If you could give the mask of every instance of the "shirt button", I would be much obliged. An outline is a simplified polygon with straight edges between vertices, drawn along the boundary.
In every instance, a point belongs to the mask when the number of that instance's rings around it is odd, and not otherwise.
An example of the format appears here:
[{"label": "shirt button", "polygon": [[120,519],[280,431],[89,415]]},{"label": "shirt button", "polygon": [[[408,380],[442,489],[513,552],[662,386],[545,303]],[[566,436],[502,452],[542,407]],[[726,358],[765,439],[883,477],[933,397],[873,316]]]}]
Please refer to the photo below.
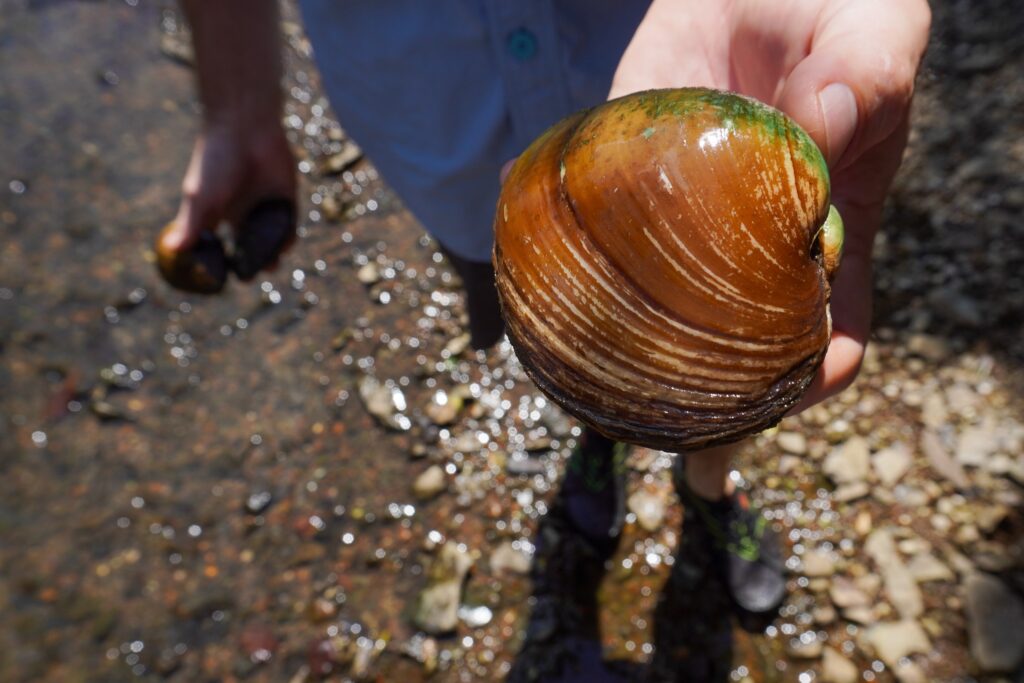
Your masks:
[{"label": "shirt button", "polygon": [[534,56],[537,50],[537,40],[534,34],[527,29],[521,27],[508,34],[506,41],[506,46],[509,53],[516,59],[520,61],[526,61]]}]

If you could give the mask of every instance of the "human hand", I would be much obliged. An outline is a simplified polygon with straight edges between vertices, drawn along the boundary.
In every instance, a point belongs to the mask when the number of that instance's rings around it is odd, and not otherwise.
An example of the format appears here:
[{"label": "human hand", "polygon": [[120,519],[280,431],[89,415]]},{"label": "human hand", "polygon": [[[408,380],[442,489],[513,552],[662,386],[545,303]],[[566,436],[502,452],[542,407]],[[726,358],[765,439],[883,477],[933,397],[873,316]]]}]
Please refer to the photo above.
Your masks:
[{"label": "human hand", "polygon": [[768,3],[757,0],[706,0],[698,4],[682,0],[655,0],[618,65],[609,98],[654,88],[704,86],[746,94],[782,110],[806,130],[820,147],[830,167],[833,204],[838,208],[846,228],[842,262],[831,291],[832,340],[821,368],[797,410],[808,407],[849,386],[858,372],[870,330],[872,284],[871,255],[885,197],[902,158],[908,132],[908,117],[915,76],[928,39],[931,12],[925,0],[778,0]]},{"label": "human hand", "polygon": [[267,199],[286,199],[294,203],[296,188],[294,157],[280,124],[274,120],[263,125],[253,126],[229,122],[208,122],[196,140],[188,168],[182,184],[182,198],[172,228],[161,236],[162,246],[171,251],[183,251],[194,245],[201,233],[215,230],[221,221],[226,221],[241,230],[240,221],[254,206]]}]

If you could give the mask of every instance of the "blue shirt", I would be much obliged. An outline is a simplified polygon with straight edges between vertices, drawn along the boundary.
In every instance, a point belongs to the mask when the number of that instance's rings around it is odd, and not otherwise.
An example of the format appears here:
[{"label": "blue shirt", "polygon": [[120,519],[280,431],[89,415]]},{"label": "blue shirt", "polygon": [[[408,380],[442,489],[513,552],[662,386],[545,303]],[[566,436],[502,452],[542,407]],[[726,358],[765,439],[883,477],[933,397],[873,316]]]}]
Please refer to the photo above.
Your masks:
[{"label": "blue shirt", "polygon": [[547,127],[575,111],[605,101],[616,66],[648,6],[650,0],[300,0],[304,21],[327,93],[344,129],[363,149],[421,223],[449,250],[472,261],[490,261],[493,241],[493,224],[501,165],[518,154]]}]

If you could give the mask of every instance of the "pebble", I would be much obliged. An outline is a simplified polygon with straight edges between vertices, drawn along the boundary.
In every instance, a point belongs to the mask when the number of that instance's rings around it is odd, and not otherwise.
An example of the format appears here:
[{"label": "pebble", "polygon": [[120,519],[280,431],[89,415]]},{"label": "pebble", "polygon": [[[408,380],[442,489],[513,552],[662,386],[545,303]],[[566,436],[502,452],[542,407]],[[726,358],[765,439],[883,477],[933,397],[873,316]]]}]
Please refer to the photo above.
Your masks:
[{"label": "pebble", "polygon": [[875,623],[878,618],[876,611],[873,607],[865,606],[855,606],[844,609],[842,612],[844,619],[850,622],[867,626]]},{"label": "pebble", "polygon": [[823,647],[822,641],[816,637],[804,641],[799,638],[792,638],[787,644],[786,651],[788,655],[796,659],[817,659],[822,655]]},{"label": "pebble", "polygon": [[880,659],[891,668],[896,668],[901,659],[915,653],[927,653],[931,647],[930,640],[919,623],[913,620],[903,620],[901,621],[880,623],[870,627],[865,634],[865,639],[874,649]]},{"label": "pebble", "polygon": [[837,487],[831,497],[837,502],[851,502],[868,496],[871,491],[870,487],[865,481],[859,481]]},{"label": "pebble", "polygon": [[829,595],[833,604],[841,609],[857,606],[866,606],[870,604],[870,599],[852,580],[846,577],[836,577],[833,581],[829,589]]},{"label": "pebble", "polygon": [[922,583],[934,581],[951,581],[955,580],[955,575],[949,567],[930,553],[922,552],[912,557],[907,565],[907,569],[917,583]]},{"label": "pebble", "polygon": [[812,613],[812,617],[817,624],[822,625],[828,625],[834,623],[838,616],[834,606],[827,604],[815,607]]},{"label": "pebble", "polygon": [[497,574],[509,573],[526,575],[529,571],[531,563],[531,557],[521,550],[515,548],[511,542],[506,541],[500,544],[493,552],[490,557],[489,564],[492,573]]},{"label": "pebble", "polygon": [[806,454],[808,449],[806,437],[802,433],[796,432],[780,432],[777,436],[777,442],[780,448],[786,453],[799,456]]},{"label": "pebble", "polygon": [[909,353],[913,354],[933,362],[938,362],[943,360],[949,356],[950,352],[947,342],[942,338],[922,333],[916,333],[909,336],[906,342],[905,347]]},{"label": "pebble", "polygon": [[488,607],[484,605],[471,606],[467,605],[463,605],[458,608],[457,613],[458,618],[470,628],[479,628],[485,626],[490,623],[493,617],[493,611]]},{"label": "pebble", "polygon": [[248,513],[254,515],[260,514],[268,508],[273,501],[273,496],[269,491],[263,490],[251,493],[246,499],[245,508]]},{"label": "pebble", "polygon": [[1010,513],[1009,508],[1005,505],[998,504],[982,506],[975,511],[974,516],[977,526],[984,534],[989,535],[993,533],[1006,519]]},{"label": "pebble", "polygon": [[446,345],[445,350],[453,357],[459,355],[469,347],[471,339],[470,333],[464,333],[451,339]]},{"label": "pebble", "polygon": [[837,444],[849,438],[853,431],[852,426],[847,420],[841,419],[837,419],[827,424],[824,431],[826,438],[831,444]]},{"label": "pebble", "polygon": [[855,532],[858,536],[863,537],[870,533],[873,527],[873,520],[870,512],[866,510],[861,510],[855,518],[853,527]]},{"label": "pebble", "polygon": [[996,431],[997,427],[992,421],[986,421],[982,425],[966,427],[961,433],[958,440],[956,452],[956,460],[965,466],[982,467],[986,466],[989,460],[1000,449],[1000,439]]},{"label": "pebble", "polygon": [[398,387],[389,387],[372,376],[366,375],[359,381],[359,394],[368,412],[376,418],[386,427],[400,431],[405,431],[412,427],[408,417],[399,412],[405,409],[406,403],[403,392]]},{"label": "pebble", "polygon": [[880,482],[885,486],[891,488],[905,475],[912,465],[913,459],[909,450],[903,443],[897,443],[875,453],[872,457],[872,466]]},{"label": "pebble", "polygon": [[822,683],[856,683],[860,678],[860,671],[856,665],[833,647],[824,647],[822,652],[821,679]]},{"label": "pebble", "polygon": [[448,394],[442,394],[434,400],[430,402],[424,412],[432,421],[435,425],[442,426],[446,426],[452,424],[456,419],[464,403],[462,396],[453,392]]},{"label": "pebble", "polygon": [[968,488],[970,483],[961,465],[952,458],[936,432],[932,430],[924,430],[920,439],[920,446],[929,463],[934,470],[948,480],[958,489],[962,490]]},{"label": "pebble", "polygon": [[366,680],[370,671],[371,665],[377,657],[383,650],[383,640],[373,640],[369,638],[361,638],[356,640],[356,649],[351,668],[351,672],[352,678],[356,681]]},{"label": "pebble", "polygon": [[914,578],[900,557],[891,533],[886,529],[880,529],[873,532],[865,541],[865,552],[873,559],[880,570],[887,595],[890,601],[904,619],[912,619],[922,615],[924,608],[922,594]]},{"label": "pebble", "polygon": [[666,502],[663,496],[643,490],[638,490],[628,497],[627,503],[628,509],[636,515],[638,524],[647,532],[654,532],[660,527],[664,519],[666,508]]},{"label": "pebble", "polygon": [[778,468],[778,473],[782,475],[788,474],[797,470],[803,461],[800,457],[787,454],[780,457]]},{"label": "pebble", "polygon": [[1024,661],[1024,602],[999,579],[988,574],[976,572],[967,576],[965,583],[970,653],[984,672],[1011,672]]},{"label": "pebble", "polygon": [[837,484],[850,484],[863,481],[868,477],[870,464],[869,457],[870,453],[867,441],[859,436],[853,436],[834,449],[827,455],[823,464],[823,470],[830,479]]},{"label": "pebble", "polygon": [[377,264],[373,262],[369,262],[359,268],[356,274],[357,279],[364,285],[370,285],[380,281],[380,274]]},{"label": "pebble", "polygon": [[802,573],[809,578],[822,577],[827,577],[833,575],[835,571],[835,562],[830,552],[818,549],[813,549],[806,552],[802,557]]},{"label": "pebble", "polygon": [[459,620],[458,614],[463,582],[474,562],[467,551],[461,549],[455,542],[446,542],[432,562],[428,573],[429,583],[420,594],[414,618],[417,627],[432,635],[439,635],[454,632]]},{"label": "pebble", "polygon": [[946,407],[945,401],[941,393],[930,393],[924,397],[921,408],[921,418],[924,425],[931,428],[936,429],[941,427],[949,421],[949,416]]},{"label": "pebble", "polygon": [[894,673],[899,683],[928,683],[928,678],[922,667],[913,661],[903,660],[896,667]]},{"label": "pebble", "polygon": [[447,488],[447,481],[444,470],[438,465],[432,465],[420,474],[414,481],[412,487],[413,494],[420,500],[428,500],[438,495]]}]

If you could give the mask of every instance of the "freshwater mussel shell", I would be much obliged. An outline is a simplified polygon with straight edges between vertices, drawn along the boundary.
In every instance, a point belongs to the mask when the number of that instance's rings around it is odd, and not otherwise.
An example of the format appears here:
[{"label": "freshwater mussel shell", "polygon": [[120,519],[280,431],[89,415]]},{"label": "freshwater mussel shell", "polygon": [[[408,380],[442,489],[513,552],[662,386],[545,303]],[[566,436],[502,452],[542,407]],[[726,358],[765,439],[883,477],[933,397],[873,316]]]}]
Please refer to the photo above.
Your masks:
[{"label": "freshwater mussel shell", "polygon": [[260,202],[245,216],[235,232],[234,250],[230,262],[231,268],[241,281],[251,280],[258,272],[274,265],[280,256],[294,240],[296,231],[295,205],[288,199],[272,199]]},{"label": "freshwater mussel shell", "polygon": [[209,233],[201,233],[195,243],[188,249],[181,251],[172,251],[163,246],[162,235],[174,227],[171,223],[162,232],[156,243],[157,262],[160,273],[167,282],[174,287],[184,291],[202,294],[216,294],[222,290],[226,282],[228,270],[227,256],[222,242],[216,235]]},{"label": "freshwater mussel shell", "polygon": [[570,116],[547,131],[519,157],[505,182],[496,210],[494,264],[509,337],[524,367],[541,390],[574,415],[610,438],[665,450],[685,451],[734,442],[776,424],[806,392],[830,342],[829,283],[813,243],[829,209],[829,180],[824,158],[807,134],[783,114],[752,99],[712,90],[694,88],[637,93]]}]

